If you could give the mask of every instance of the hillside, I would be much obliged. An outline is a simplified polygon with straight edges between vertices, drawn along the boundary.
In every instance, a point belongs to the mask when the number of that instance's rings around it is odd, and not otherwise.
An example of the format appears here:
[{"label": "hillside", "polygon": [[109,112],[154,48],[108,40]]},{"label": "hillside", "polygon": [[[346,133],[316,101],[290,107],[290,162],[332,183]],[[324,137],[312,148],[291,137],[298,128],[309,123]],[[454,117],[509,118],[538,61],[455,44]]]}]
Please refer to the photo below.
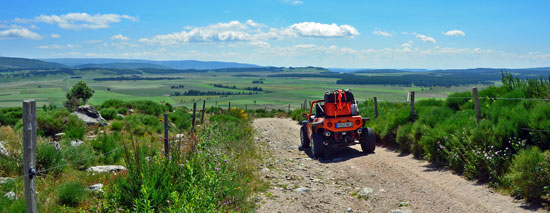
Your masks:
[{"label": "hillside", "polygon": [[105,63],[101,64],[85,64],[74,66],[76,68],[96,68],[117,69],[135,69],[145,68],[166,69],[171,69],[168,67],[164,66],[155,64],[145,63]]},{"label": "hillside", "polygon": [[87,64],[118,64],[122,63],[125,64],[134,63],[151,64],[158,65],[174,69],[212,69],[235,68],[252,68],[261,67],[261,66],[250,64],[231,62],[209,61],[185,60],[157,61],[152,60],[130,59],[120,59],[98,58],[54,58],[50,59],[43,59],[41,60],[63,64],[67,66],[77,66]]},{"label": "hillside", "polygon": [[0,69],[51,69],[64,68],[65,66],[61,64],[49,62],[33,59],[20,58],[8,57],[1,57],[0,55]]}]

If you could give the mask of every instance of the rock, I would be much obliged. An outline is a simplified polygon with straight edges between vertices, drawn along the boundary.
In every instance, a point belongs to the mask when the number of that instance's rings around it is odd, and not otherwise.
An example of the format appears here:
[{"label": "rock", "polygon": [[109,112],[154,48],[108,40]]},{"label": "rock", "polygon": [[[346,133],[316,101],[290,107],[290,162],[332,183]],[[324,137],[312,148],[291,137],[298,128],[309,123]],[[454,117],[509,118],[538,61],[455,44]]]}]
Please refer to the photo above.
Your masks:
[{"label": "rock", "polygon": [[3,144],[5,143],[4,141],[0,141],[0,155],[7,156],[9,156],[9,152],[8,151],[4,146]]},{"label": "rock", "polygon": [[367,187],[363,187],[365,188],[360,189],[357,195],[361,197],[368,197],[373,191],[373,189]]},{"label": "rock", "polygon": [[77,112],[84,114],[91,118],[99,119],[103,119],[104,120],[101,116],[99,112],[93,106],[86,104],[88,105],[83,105],[78,107],[76,111]]},{"label": "rock", "polygon": [[0,184],[4,184],[8,182],[9,181],[13,180],[13,178],[4,177],[0,177]]},{"label": "rock", "polygon": [[86,171],[91,172],[103,173],[108,172],[117,172],[126,170],[127,169],[123,166],[119,165],[106,165],[102,166],[96,166],[88,168]]},{"label": "rock", "polygon": [[125,115],[118,113],[117,116],[124,118],[125,116]]},{"label": "rock", "polygon": [[288,146],[287,149],[298,149],[298,146],[292,145],[290,146]]},{"label": "rock", "polygon": [[88,190],[94,193],[103,193],[102,186],[103,188],[103,184],[99,183],[97,184],[96,184],[89,186],[87,190]]},{"label": "rock", "polygon": [[343,158],[336,158],[332,159],[332,162],[340,162],[346,160]]},{"label": "rock", "polygon": [[177,134],[176,137],[176,139],[183,139],[185,135],[183,134]]},{"label": "rock", "polygon": [[49,144],[53,146],[54,146],[56,150],[61,151],[61,147],[59,143],[55,141],[49,142]]},{"label": "rock", "polygon": [[58,133],[54,135],[53,139],[57,141],[61,140],[62,138],[65,134],[66,133]]},{"label": "rock", "polygon": [[412,210],[408,209],[400,208],[398,209],[394,209],[389,211],[388,213],[412,213]]},{"label": "rock", "polygon": [[405,207],[409,206],[409,202],[400,202],[399,205],[399,207]]},{"label": "rock", "polygon": [[84,142],[81,140],[78,139],[76,140],[71,141],[71,146],[76,147],[82,145]]},{"label": "rock", "polygon": [[102,126],[106,125],[105,119],[101,116],[99,112],[93,106],[89,105],[82,105],[84,106],[79,106],[75,112],[73,112],[78,118],[82,120],[88,125],[93,125],[98,124]]},{"label": "rock", "polygon": [[16,194],[12,191],[8,192],[3,196],[10,200],[15,200],[16,198]]},{"label": "rock", "polygon": [[352,212],[354,210],[350,207],[346,209],[346,212]]},{"label": "rock", "polygon": [[310,189],[306,187],[300,187],[296,189],[293,191],[300,193],[306,193],[310,192]]}]

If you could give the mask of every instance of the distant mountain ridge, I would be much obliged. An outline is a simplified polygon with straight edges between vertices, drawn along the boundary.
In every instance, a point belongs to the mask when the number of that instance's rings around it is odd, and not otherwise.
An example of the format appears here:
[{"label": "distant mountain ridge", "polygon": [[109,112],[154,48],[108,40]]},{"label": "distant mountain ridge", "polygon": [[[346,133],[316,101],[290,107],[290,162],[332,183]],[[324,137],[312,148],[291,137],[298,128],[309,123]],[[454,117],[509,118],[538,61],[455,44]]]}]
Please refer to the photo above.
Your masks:
[{"label": "distant mountain ridge", "polygon": [[74,66],[72,67],[77,68],[101,68],[122,69],[135,69],[145,68],[166,69],[171,69],[171,68],[164,66],[155,64],[143,63],[104,63],[102,64],[85,64]]},{"label": "distant mountain ridge", "polygon": [[33,59],[22,58],[8,57],[4,57],[0,56],[0,69],[51,69],[66,68],[66,66],[58,63],[47,62],[39,60]]},{"label": "distant mountain ridge", "polygon": [[[100,68],[113,68],[123,66],[130,66],[130,64],[149,64],[149,67],[145,68],[154,68],[150,65],[157,65],[171,69],[197,69],[201,70],[212,69],[237,68],[258,68],[263,66],[251,64],[231,62],[209,61],[185,60],[156,61],[152,60],[132,59],[120,59],[98,58],[53,58],[49,59],[42,59],[40,60],[62,64],[69,66],[77,67],[81,65],[85,65],[90,66],[90,64],[97,64],[94,66],[103,66]],[[144,68],[142,67],[135,67],[138,68]],[[110,66],[116,66],[114,67],[108,67]]]}]

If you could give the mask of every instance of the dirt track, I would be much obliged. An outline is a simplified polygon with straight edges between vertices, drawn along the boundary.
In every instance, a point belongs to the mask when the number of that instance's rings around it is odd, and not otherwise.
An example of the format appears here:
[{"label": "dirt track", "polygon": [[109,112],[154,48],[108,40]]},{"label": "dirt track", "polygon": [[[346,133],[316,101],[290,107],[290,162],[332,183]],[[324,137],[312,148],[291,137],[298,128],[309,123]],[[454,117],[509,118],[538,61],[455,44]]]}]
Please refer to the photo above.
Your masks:
[{"label": "dirt track", "polygon": [[253,124],[256,130],[255,139],[267,157],[260,173],[270,184],[270,188],[264,193],[259,194],[256,199],[259,212],[390,212],[524,212],[543,211],[542,209],[534,210],[524,206],[522,202],[494,192],[486,186],[469,181],[448,171],[430,167],[429,163],[417,160],[408,155],[404,156],[384,148],[377,147],[375,153],[367,155],[362,153],[359,145],[339,150],[326,159],[321,161],[311,158],[308,152],[300,151],[299,127],[296,122],[289,119],[267,118],[255,120]]}]

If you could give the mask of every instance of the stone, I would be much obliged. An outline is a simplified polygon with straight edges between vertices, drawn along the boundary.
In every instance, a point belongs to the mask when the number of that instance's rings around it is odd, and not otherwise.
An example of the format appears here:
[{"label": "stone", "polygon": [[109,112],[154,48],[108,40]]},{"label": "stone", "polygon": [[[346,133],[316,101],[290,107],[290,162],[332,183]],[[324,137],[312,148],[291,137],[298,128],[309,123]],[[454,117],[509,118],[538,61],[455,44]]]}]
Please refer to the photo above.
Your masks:
[{"label": "stone", "polygon": [[89,186],[87,190],[88,190],[94,193],[103,193],[102,186],[103,188],[103,184],[99,183],[97,184],[96,184]]},{"label": "stone", "polygon": [[75,112],[73,112],[79,119],[83,121],[88,125],[94,125],[98,124],[98,125],[102,126],[106,125],[105,119],[101,116],[99,112],[93,106],[89,105],[82,105],[84,106],[79,106]]},{"label": "stone", "polygon": [[310,192],[310,189],[306,187],[300,187],[296,189],[293,191],[300,193],[306,193]]},{"label": "stone", "polygon": [[71,141],[71,146],[76,147],[82,145],[84,142],[81,140],[78,139],[76,140]]},{"label": "stone", "polygon": [[15,200],[16,198],[16,194],[12,191],[8,192],[3,196],[10,200]]},{"label": "stone", "polygon": [[101,173],[110,172],[115,172],[124,171],[127,169],[123,166],[119,165],[106,165],[102,166],[96,166],[88,168],[86,171],[91,172]]},{"label": "stone", "polygon": [[365,188],[360,189],[357,195],[361,197],[368,197],[373,191],[373,189],[367,187],[363,187]]},{"label": "stone", "polygon": [[49,144],[53,146],[54,146],[56,150],[61,151],[61,147],[59,143],[55,141],[49,142]]},{"label": "stone", "polygon": [[387,212],[389,213],[412,213],[412,210],[408,209],[400,208],[398,209],[394,209]]},{"label": "stone", "polygon": [[9,152],[8,151],[4,146],[3,144],[5,143],[4,141],[0,141],[0,155],[7,156],[9,156]]},{"label": "stone", "polygon": [[399,205],[399,207],[404,207],[409,206],[409,202],[400,202]]},{"label": "stone", "polygon": [[57,141],[61,140],[62,138],[65,134],[66,133],[58,133],[54,135],[53,139]]},{"label": "stone", "polygon": [[0,177],[0,184],[4,184],[8,182],[9,181],[13,180],[13,178],[5,177]]},{"label": "stone", "polygon": [[354,210],[350,207],[346,209],[346,212],[352,212]]}]

